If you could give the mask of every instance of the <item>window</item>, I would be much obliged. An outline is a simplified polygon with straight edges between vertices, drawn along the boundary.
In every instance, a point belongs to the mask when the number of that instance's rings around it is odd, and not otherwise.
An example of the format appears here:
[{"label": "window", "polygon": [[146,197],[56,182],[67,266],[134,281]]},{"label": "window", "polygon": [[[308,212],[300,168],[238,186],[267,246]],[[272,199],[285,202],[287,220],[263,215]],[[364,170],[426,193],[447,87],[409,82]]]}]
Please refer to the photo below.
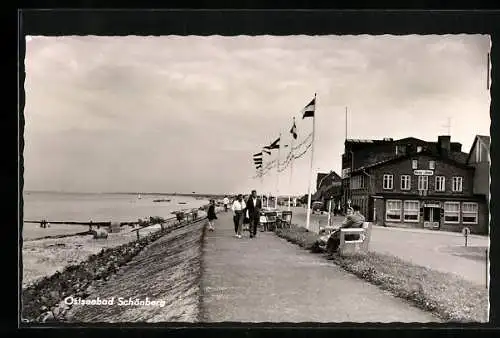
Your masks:
[{"label": "window", "polygon": [[435,162],[436,161],[433,160],[429,161],[429,168],[430,170],[434,170],[435,168]]},{"label": "window", "polygon": [[452,191],[455,192],[462,192],[462,188],[463,178],[461,177],[453,177],[452,180]]},{"label": "window", "polygon": [[459,223],[460,203],[458,202],[445,202],[444,205],[444,222],[447,223]]},{"label": "window", "polygon": [[357,189],[364,188],[365,186],[365,177],[363,176],[355,176],[351,178],[351,188],[353,189]]},{"label": "window", "polygon": [[418,167],[418,160],[412,160],[412,169],[417,169]]},{"label": "window", "polygon": [[407,222],[418,222],[419,220],[419,201],[404,201],[404,221]]},{"label": "window", "polygon": [[418,176],[418,190],[428,190],[428,176]]},{"label": "window", "polygon": [[401,201],[399,200],[387,200],[386,203],[386,220],[389,221],[400,221],[401,219]]},{"label": "window", "polygon": [[410,190],[411,188],[411,179],[410,175],[401,175],[401,190]]},{"label": "window", "polygon": [[462,222],[465,224],[477,224],[478,220],[478,205],[477,203],[469,202],[463,202],[462,205]]},{"label": "window", "polygon": [[422,150],[422,146],[417,146],[417,152],[421,152]]},{"label": "window", "polygon": [[435,179],[435,191],[445,192],[445,177],[443,176],[436,176]]},{"label": "window", "polygon": [[398,155],[398,151],[399,149],[397,145],[395,147],[395,154]]},{"label": "window", "polygon": [[393,189],[393,175],[391,174],[384,174],[383,179],[383,189]]}]

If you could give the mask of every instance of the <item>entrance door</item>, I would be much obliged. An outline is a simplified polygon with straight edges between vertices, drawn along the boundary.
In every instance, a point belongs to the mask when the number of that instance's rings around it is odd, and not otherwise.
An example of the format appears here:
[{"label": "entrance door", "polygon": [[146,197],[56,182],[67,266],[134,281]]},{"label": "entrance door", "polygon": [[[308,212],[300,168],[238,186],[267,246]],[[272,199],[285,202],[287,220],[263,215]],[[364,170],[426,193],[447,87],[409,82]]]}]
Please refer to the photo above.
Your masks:
[{"label": "entrance door", "polygon": [[424,207],[424,228],[439,228],[440,224],[441,213],[440,212],[440,208],[432,207]]}]

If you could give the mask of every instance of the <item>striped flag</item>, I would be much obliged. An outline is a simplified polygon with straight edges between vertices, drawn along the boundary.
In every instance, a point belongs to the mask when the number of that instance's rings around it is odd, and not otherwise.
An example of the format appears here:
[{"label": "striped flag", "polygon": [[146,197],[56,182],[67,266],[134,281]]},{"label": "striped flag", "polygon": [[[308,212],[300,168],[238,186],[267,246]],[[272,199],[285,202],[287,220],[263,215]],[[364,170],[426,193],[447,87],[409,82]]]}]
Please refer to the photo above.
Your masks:
[{"label": "striped flag", "polygon": [[297,130],[295,120],[295,116],[293,119],[293,125],[291,129],[290,128],[290,132],[295,140],[296,138],[297,140]]},{"label": "striped flag", "polygon": [[261,151],[260,153],[254,154],[253,156],[254,160],[256,158],[262,157],[263,153]]},{"label": "striped flag", "polygon": [[265,153],[269,155],[271,155],[270,147],[268,146],[264,147],[263,146],[262,152]]},{"label": "striped flag", "polygon": [[273,141],[269,147],[271,150],[274,149],[278,149],[279,147],[280,138],[278,137],[274,142]]},{"label": "striped flag", "polygon": [[306,105],[302,111],[303,115],[302,116],[303,119],[307,117],[314,117],[315,107],[315,99],[317,98],[315,98],[307,105]]}]

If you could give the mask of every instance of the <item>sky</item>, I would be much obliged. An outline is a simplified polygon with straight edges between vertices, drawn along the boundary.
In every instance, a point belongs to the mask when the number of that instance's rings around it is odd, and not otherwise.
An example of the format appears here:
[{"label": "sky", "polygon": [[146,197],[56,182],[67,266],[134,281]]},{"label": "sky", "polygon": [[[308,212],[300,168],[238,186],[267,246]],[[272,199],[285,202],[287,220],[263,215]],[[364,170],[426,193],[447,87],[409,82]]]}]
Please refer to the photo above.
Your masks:
[{"label": "sky", "polygon": [[[26,37],[25,71],[24,189],[79,192],[118,192],[247,193],[254,188],[257,192],[301,195],[307,193],[312,171],[315,180],[317,172],[341,171],[341,157],[346,136],[346,106],[348,111],[347,138],[373,139],[414,137],[436,142],[438,135],[446,135],[449,117],[452,142],[461,142],[463,151],[468,152],[476,134],[489,135],[490,121],[489,115],[490,97],[487,87],[487,54],[491,48],[488,35],[330,36],[303,36],[148,36],[104,37],[96,36]],[[281,161],[285,159],[291,140],[292,118],[296,119],[298,138],[293,145],[300,144],[313,130],[313,118],[302,119],[300,112],[317,93],[313,160],[311,172],[311,149],[278,176],[273,168],[262,180],[257,178],[252,156],[281,135]],[[277,158],[278,150],[264,160]]]}]

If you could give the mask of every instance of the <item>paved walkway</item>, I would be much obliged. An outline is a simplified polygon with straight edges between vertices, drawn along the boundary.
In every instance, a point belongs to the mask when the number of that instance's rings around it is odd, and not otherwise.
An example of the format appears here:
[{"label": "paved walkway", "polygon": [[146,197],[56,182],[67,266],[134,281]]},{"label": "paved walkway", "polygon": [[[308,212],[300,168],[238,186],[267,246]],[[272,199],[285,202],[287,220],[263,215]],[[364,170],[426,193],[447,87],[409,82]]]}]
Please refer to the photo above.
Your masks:
[{"label": "paved walkway", "polygon": [[[427,267],[442,272],[455,274],[473,283],[486,287],[488,275],[486,251],[490,245],[488,236],[470,235],[468,241],[468,246],[464,247],[464,238],[461,233],[420,229],[414,229],[374,226],[370,244],[370,251],[392,255],[414,264]],[[306,208],[294,208],[292,223],[305,226],[306,220]],[[313,232],[318,230],[318,224],[327,225],[327,215],[316,214],[311,216],[310,228]],[[339,224],[343,221],[344,217],[334,217],[332,223]]]},{"label": "paved walkway", "polygon": [[202,285],[202,314],[204,321],[217,322],[436,322],[438,319],[422,311],[343,270],[320,256],[314,255],[270,233],[258,232],[256,239],[250,239],[247,232],[242,239],[235,238],[230,212],[220,214],[215,232],[208,232],[205,240]]}]

